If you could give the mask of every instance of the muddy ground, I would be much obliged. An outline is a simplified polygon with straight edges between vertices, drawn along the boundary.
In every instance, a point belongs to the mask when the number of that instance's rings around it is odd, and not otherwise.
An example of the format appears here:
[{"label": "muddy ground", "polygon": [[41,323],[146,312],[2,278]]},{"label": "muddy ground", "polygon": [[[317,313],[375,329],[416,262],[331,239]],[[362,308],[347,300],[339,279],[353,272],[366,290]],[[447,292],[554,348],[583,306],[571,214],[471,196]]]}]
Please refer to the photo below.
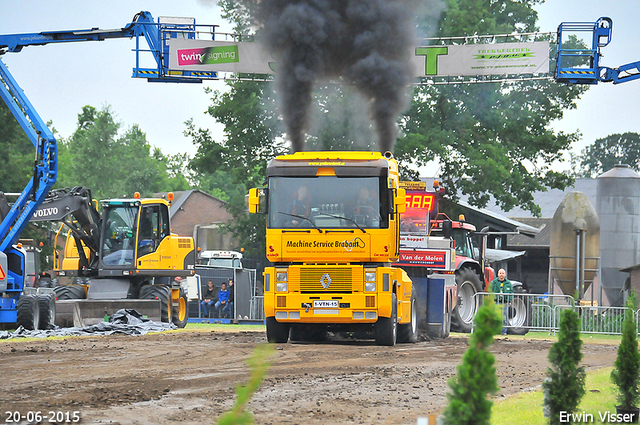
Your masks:
[{"label": "muddy ground", "polygon": [[[249,374],[245,362],[256,345],[267,343],[264,331],[228,332],[216,330],[175,332],[142,336],[102,336],[30,341],[0,341],[0,368],[2,375],[0,398],[1,423],[7,423],[7,411],[42,412],[46,423],[50,412],[79,412],[82,424],[193,424],[214,423],[217,417],[232,406],[235,396],[235,385],[246,382]],[[289,343],[278,346],[266,379],[249,404],[257,424],[323,424],[346,423],[385,424],[415,424],[417,417],[440,411],[446,404],[446,382],[455,372],[467,345],[467,338],[453,337],[446,340],[430,341],[386,347],[378,347],[371,341],[354,341],[335,338],[322,344]],[[493,346],[501,390],[497,398],[540,387],[546,369],[549,341],[515,339],[511,337],[499,337]],[[615,360],[617,345],[585,344],[583,365],[589,370],[612,365]]]}]

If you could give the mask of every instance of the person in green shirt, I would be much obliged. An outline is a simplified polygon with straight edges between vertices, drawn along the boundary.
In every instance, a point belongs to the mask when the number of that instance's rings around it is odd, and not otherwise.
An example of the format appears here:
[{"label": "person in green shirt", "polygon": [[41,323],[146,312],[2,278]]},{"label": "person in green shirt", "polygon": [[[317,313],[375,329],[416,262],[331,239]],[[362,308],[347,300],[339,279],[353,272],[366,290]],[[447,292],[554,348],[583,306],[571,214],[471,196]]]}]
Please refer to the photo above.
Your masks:
[{"label": "person in green shirt", "polygon": [[[498,271],[498,276],[490,283],[490,292],[498,294],[514,294],[512,283],[506,278],[506,272],[503,268]],[[512,296],[498,295],[494,298],[497,304],[503,304],[503,322],[505,326],[502,330],[503,335],[507,334],[506,326],[508,323],[508,312],[509,304],[512,300]]]}]

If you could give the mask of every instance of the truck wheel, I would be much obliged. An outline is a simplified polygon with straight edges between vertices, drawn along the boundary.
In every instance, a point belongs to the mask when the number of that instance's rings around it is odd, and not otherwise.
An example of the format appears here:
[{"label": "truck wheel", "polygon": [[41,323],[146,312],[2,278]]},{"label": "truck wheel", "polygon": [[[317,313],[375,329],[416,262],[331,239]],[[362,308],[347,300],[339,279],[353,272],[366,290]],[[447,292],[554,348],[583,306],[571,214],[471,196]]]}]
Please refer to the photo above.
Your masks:
[{"label": "truck wheel", "polygon": [[470,333],[472,329],[473,320],[480,304],[480,299],[474,296],[477,292],[481,292],[483,288],[481,280],[478,274],[470,268],[460,268],[456,273],[456,281],[458,297],[458,303],[453,311],[451,319],[451,331]]},{"label": "truck wheel", "polygon": [[375,340],[377,345],[392,346],[396,345],[397,335],[397,298],[395,292],[392,295],[392,308],[391,317],[387,318],[383,317],[379,317],[374,327]]},{"label": "truck wheel", "polygon": [[39,318],[39,306],[37,296],[32,294],[22,296],[18,299],[17,308],[17,324],[28,330],[37,330],[40,321]]},{"label": "truck wheel", "polygon": [[55,324],[56,309],[55,300],[55,296],[52,294],[41,294],[37,295],[37,299],[39,308],[39,329],[47,329]]},{"label": "truck wheel", "polygon": [[[528,297],[519,297],[515,294],[512,301],[509,306],[508,313],[508,322],[509,326],[507,329],[508,334],[517,335],[523,335],[527,334],[529,330],[528,326],[530,322],[531,312],[531,306]],[[521,287],[519,286],[514,288],[514,294],[523,293],[527,292]]]},{"label": "truck wheel", "polygon": [[140,299],[147,300],[152,300],[157,299],[161,301],[161,312],[160,316],[161,322],[167,323],[171,321],[171,290],[167,286],[161,285],[144,285],[140,290]]},{"label": "truck wheel", "polygon": [[180,289],[178,302],[173,303],[172,316],[173,323],[179,328],[183,328],[186,326],[188,319],[188,304],[187,300],[186,295],[183,289]]},{"label": "truck wheel", "polygon": [[417,320],[416,299],[415,292],[412,292],[411,301],[411,322],[407,324],[398,324],[398,328],[397,341],[400,343],[415,343],[418,338]]},{"label": "truck wheel", "polygon": [[289,338],[289,325],[277,322],[275,317],[266,317],[266,329],[268,342],[273,343],[286,343]]},{"label": "truck wheel", "polygon": [[54,288],[55,295],[57,300],[63,300],[86,299],[86,291],[83,286],[75,285],[65,285],[63,286],[58,286]]}]

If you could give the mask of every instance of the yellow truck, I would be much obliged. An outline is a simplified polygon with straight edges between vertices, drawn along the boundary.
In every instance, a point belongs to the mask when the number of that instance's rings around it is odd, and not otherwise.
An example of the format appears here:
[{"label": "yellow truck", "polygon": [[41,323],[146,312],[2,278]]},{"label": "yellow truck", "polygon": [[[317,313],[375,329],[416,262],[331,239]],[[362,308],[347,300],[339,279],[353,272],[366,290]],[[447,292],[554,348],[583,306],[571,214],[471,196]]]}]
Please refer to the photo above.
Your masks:
[{"label": "yellow truck", "polygon": [[267,167],[267,188],[251,189],[249,196],[249,210],[253,213],[267,213],[266,256],[273,265],[264,270],[264,304],[268,341],[280,343],[295,340],[322,340],[328,332],[373,332],[377,344],[390,346],[398,342],[416,342],[417,336],[416,295],[411,281],[403,269],[392,266],[399,256],[399,216],[405,209],[405,190],[399,187],[398,166],[390,152],[303,152],[275,157]]}]

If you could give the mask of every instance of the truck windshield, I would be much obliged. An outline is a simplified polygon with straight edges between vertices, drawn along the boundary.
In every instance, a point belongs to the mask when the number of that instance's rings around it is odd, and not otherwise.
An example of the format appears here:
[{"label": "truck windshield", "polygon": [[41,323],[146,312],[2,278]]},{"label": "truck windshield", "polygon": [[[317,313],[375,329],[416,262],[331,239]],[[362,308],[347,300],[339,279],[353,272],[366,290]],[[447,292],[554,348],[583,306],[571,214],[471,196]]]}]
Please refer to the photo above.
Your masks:
[{"label": "truck windshield", "polygon": [[269,213],[268,224],[269,228],[311,228],[316,227],[321,229],[342,228],[388,228],[388,214],[384,213],[386,202],[386,191],[381,191],[385,180],[375,177],[348,177],[322,176],[320,177],[270,177],[269,182]]}]

